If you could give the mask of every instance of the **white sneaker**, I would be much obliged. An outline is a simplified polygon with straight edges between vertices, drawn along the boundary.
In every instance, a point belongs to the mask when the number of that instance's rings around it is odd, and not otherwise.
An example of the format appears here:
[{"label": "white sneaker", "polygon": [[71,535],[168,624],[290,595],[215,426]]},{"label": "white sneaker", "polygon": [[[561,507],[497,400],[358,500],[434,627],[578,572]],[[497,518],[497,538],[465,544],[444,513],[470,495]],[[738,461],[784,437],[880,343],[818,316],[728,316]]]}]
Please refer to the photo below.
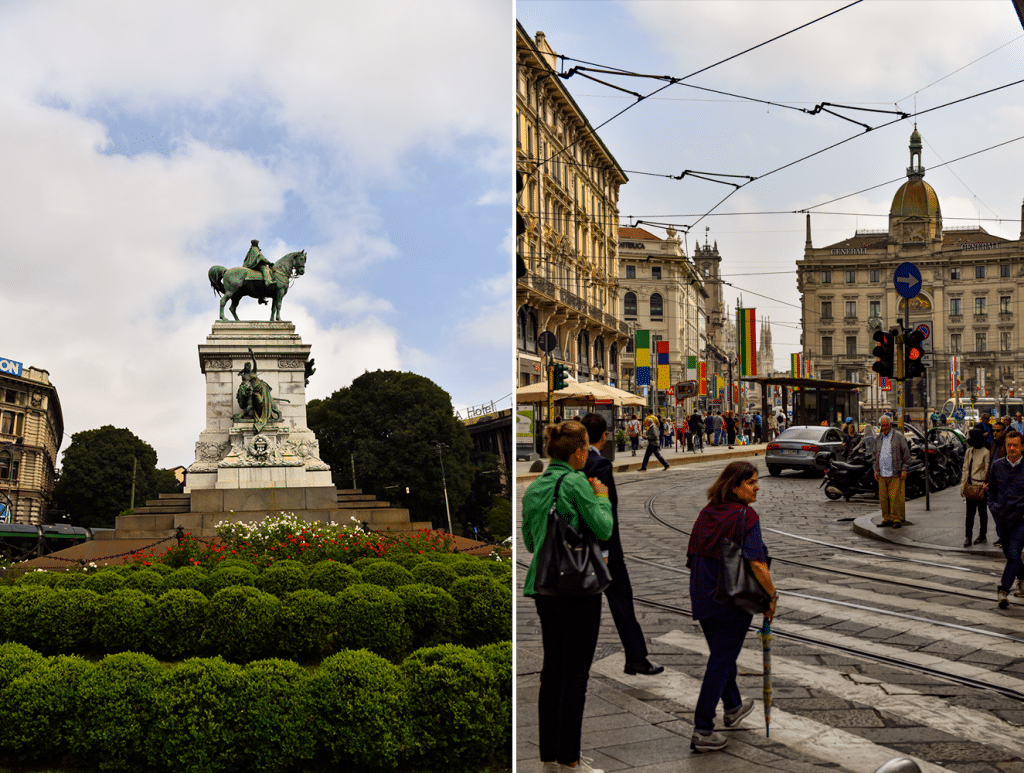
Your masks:
[{"label": "white sneaker", "polygon": [[566,771],[573,771],[576,773],[605,773],[602,769],[598,769],[591,766],[592,759],[581,756],[576,766],[559,765],[559,770],[563,773]]},{"label": "white sneaker", "polygon": [[1024,580],[1017,580],[1017,591],[1015,591],[1013,595],[1016,597],[1024,597]]},{"label": "white sneaker", "polygon": [[690,747],[691,751],[700,753],[723,750],[727,744],[727,738],[722,734],[715,732],[705,735],[699,733],[695,731],[692,736]]},{"label": "white sneaker", "polygon": [[754,710],[754,701],[752,698],[742,699],[741,705],[734,710],[725,712],[723,716],[725,726],[730,728],[736,726],[748,715]]},{"label": "white sneaker", "polygon": [[560,773],[561,766],[555,761],[550,762],[542,762],[542,773]]}]

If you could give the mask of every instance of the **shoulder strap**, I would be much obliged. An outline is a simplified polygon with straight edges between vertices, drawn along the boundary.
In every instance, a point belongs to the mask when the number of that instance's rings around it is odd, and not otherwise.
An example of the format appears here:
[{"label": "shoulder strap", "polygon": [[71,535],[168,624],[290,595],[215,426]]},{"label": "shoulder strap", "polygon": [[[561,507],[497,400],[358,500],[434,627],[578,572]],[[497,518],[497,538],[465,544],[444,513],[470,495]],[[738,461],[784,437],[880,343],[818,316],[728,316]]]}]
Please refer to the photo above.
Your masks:
[{"label": "shoulder strap", "polygon": [[558,479],[556,483],[552,505],[548,515],[553,514],[557,517],[559,517],[557,511],[557,500],[560,487],[561,484],[564,479],[569,473],[568,472],[562,474]]}]

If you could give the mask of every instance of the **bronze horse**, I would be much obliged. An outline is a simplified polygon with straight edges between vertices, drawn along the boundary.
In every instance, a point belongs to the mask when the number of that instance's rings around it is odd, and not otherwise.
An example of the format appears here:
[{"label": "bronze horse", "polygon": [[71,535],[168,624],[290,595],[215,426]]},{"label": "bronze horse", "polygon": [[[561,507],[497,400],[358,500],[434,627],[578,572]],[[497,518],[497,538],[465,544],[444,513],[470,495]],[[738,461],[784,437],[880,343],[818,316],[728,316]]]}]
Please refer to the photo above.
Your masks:
[{"label": "bronze horse", "polygon": [[267,298],[272,300],[270,321],[281,321],[280,311],[282,300],[289,287],[289,281],[293,273],[296,277],[304,274],[307,253],[303,250],[287,254],[274,263],[271,272],[273,283],[267,286],[260,272],[240,267],[228,269],[221,266],[213,266],[209,269],[208,276],[215,293],[223,296],[220,301],[220,320],[227,321],[224,314],[226,302],[231,301],[230,310],[235,320],[239,320],[236,310],[241,297],[246,296],[258,299],[260,303],[265,303]]}]

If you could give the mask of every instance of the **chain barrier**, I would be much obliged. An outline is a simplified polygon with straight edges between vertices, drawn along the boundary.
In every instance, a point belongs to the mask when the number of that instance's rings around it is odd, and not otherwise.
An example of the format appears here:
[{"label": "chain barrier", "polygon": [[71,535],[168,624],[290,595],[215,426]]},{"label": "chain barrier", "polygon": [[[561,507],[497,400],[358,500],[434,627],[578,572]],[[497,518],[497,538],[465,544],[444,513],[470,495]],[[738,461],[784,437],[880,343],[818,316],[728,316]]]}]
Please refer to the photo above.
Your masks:
[{"label": "chain barrier", "polygon": [[77,563],[84,567],[91,563],[98,561],[103,561],[114,558],[120,558],[134,554],[149,549],[169,540],[175,538],[172,536],[157,541],[145,546],[128,551],[123,553],[100,557],[95,557],[87,562],[84,558],[75,559],[65,558],[49,554],[45,554],[36,558],[45,558],[57,561],[62,561],[71,564]]}]

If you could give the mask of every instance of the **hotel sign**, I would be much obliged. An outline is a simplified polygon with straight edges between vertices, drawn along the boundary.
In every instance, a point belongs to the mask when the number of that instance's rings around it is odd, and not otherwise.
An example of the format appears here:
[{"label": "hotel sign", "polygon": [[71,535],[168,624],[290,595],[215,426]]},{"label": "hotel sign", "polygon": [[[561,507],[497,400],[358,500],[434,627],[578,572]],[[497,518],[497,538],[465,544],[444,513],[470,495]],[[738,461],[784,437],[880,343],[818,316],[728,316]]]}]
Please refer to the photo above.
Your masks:
[{"label": "hotel sign", "polygon": [[22,363],[0,357],[0,373],[2,373],[21,377],[23,367]]}]

